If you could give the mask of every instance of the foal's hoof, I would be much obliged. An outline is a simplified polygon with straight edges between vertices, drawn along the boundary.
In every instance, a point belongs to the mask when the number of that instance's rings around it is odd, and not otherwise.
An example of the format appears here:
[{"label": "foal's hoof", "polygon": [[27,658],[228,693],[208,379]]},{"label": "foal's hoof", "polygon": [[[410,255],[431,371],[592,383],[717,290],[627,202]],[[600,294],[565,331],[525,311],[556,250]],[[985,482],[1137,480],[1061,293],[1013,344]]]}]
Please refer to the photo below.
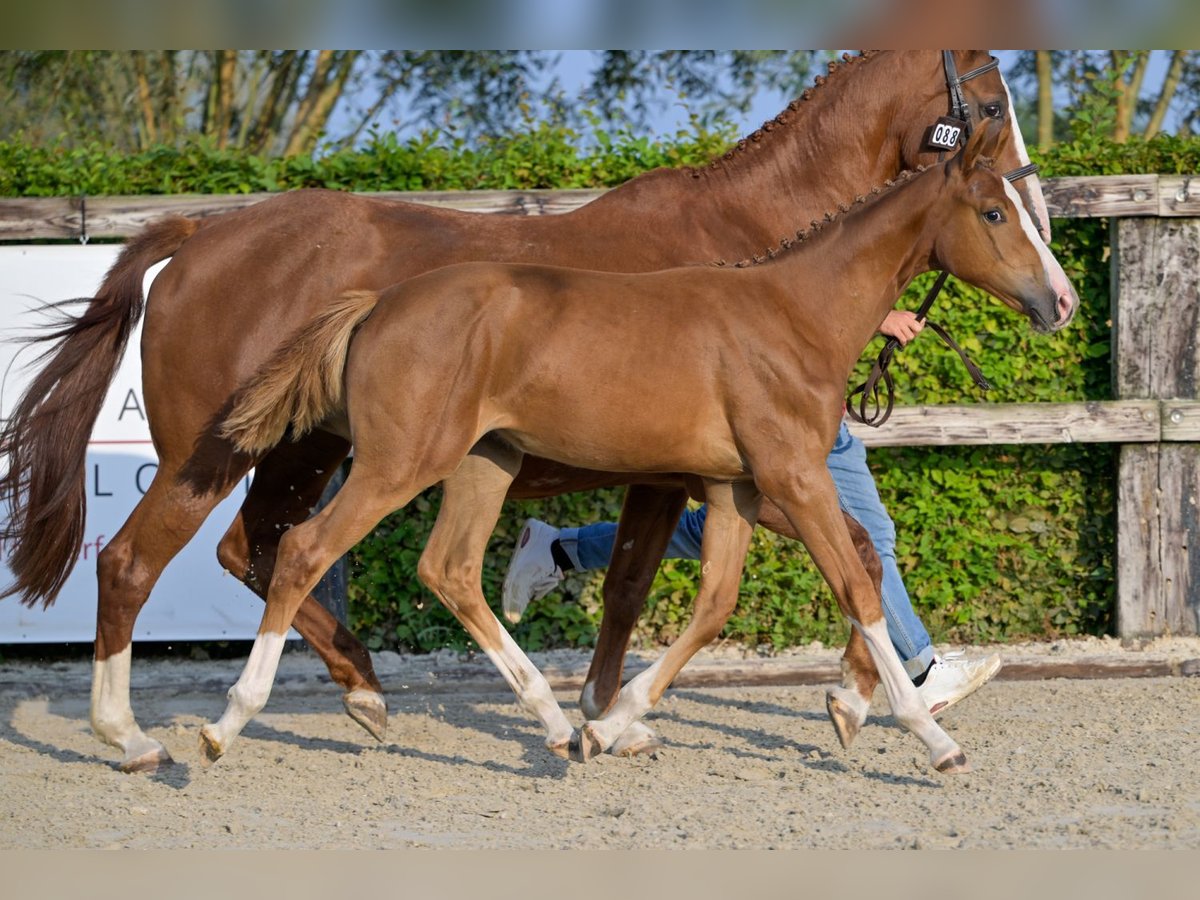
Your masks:
[{"label": "foal's hoof", "polygon": [[972,768],[965,755],[961,750],[957,750],[935,764],[935,767],[938,772],[945,774],[965,774],[971,772]]},{"label": "foal's hoof", "polygon": [[624,757],[647,756],[656,758],[657,752],[665,746],[662,740],[646,725],[640,722],[634,722],[620,735],[609,751],[615,756]]},{"label": "foal's hoof", "polygon": [[225,751],[219,740],[210,730],[209,726],[205,725],[200,729],[199,740],[200,760],[203,767],[207,768],[221,757]]},{"label": "foal's hoof", "polygon": [[128,774],[155,774],[159,769],[174,765],[174,760],[164,747],[159,746],[155,749],[148,750],[134,758],[123,760],[119,766],[119,771]]},{"label": "foal's hoof", "polygon": [[359,689],[343,694],[343,703],[348,715],[378,741],[382,742],[386,739],[387,723],[387,709],[385,701],[378,692],[363,689]]},{"label": "foal's hoof", "polygon": [[856,738],[865,720],[866,709],[855,709],[851,697],[858,698],[844,689],[836,688],[827,691],[826,702],[827,712],[843,749],[848,749]]}]

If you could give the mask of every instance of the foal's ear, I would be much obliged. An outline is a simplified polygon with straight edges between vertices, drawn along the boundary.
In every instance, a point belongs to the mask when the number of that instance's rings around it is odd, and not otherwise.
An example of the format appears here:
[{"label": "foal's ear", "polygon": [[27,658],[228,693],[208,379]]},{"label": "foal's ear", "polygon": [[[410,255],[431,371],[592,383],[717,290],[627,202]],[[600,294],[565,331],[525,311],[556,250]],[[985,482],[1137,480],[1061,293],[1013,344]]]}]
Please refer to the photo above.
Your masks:
[{"label": "foal's ear", "polygon": [[960,165],[964,171],[969,171],[983,160],[985,165],[990,165],[990,161],[995,157],[998,150],[1005,122],[1001,119],[989,118],[978,128],[974,131],[960,155]]}]

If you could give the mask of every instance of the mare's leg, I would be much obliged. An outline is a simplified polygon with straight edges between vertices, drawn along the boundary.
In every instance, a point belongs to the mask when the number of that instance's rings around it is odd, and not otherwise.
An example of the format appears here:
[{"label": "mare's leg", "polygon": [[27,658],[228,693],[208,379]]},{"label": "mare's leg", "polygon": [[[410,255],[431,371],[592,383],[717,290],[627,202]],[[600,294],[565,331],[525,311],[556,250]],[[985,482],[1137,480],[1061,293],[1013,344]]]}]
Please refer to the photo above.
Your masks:
[{"label": "mare's leg", "polygon": [[482,561],[488,540],[499,517],[507,490],[520,465],[520,453],[510,448],[485,440],[475,447],[451,476],[443,480],[443,499],[435,526],[418,564],[418,576],[463,625],[496,666],[524,708],[537,717],[547,729],[546,748],[566,759],[574,730],[553,695],[550,684],[517,645],[486,603],[481,586]]},{"label": "mare's leg", "polygon": [[694,604],[693,617],[681,635],[653,665],[629,681],[620,691],[616,702],[603,718],[587,722],[580,736],[580,755],[586,759],[608,748],[636,721],[658,702],[665,690],[692,656],[717,637],[736,604],[739,583],[760,499],[754,484],[705,482],[708,507],[701,549],[701,582]]},{"label": "mare's leg", "polygon": [[97,563],[98,595],[97,622],[90,717],[94,733],[103,741],[122,750],[121,771],[152,771],[173,761],[162,744],[144,734],[135,720],[129,696],[133,631],[136,618],[165,566],[189,541],[216,504],[220,502],[245,471],[229,472],[224,482],[200,493],[180,480],[174,472],[160,465],[149,488],[114,538],[101,550]]},{"label": "mare's leg", "polygon": [[[687,500],[687,489],[634,484],[627,491],[603,588],[604,608],[595,650],[580,700],[582,710],[588,719],[598,719],[612,706],[618,695],[628,643],[643,607],[655,574]],[[645,723],[633,723],[629,731],[618,738],[611,748],[616,754],[627,755],[651,752],[662,744]]]},{"label": "mare's leg", "polygon": [[[239,512],[218,547],[218,557],[223,567],[239,578],[258,595],[265,598],[272,577],[279,540],[288,529],[309,517],[328,481],[350,447],[344,439],[322,432],[314,432],[298,442],[284,442],[257,464],[251,487]],[[367,650],[355,637],[311,596],[306,597],[297,612],[294,626],[325,663],[335,683],[343,688],[343,702],[350,716],[380,741],[386,734],[387,708]]]},{"label": "mare's leg", "polygon": [[862,632],[897,721],[920,738],[929,749],[931,762],[940,772],[968,772],[966,759],[960,748],[936,723],[919,697],[888,636],[879,593],[859,561],[837,501],[837,493],[827,468],[817,460],[794,460],[758,467],[760,488],[773,499],[807,547],[813,560],[833,590],[843,614]]},{"label": "mare's leg", "polygon": [[328,567],[366,535],[384,516],[407,503],[420,489],[410,483],[399,484],[384,473],[378,477],[368,474],[368,467],[356,465],[340,491],[320,513],[288,530],[280,538],[262,622],[241,677],[229,690],[227,708],[218,722],[203,726],[200,733],[201,759],[206,765],[222,756],[247,723],[267,703],[287,634],[299,609]]}]

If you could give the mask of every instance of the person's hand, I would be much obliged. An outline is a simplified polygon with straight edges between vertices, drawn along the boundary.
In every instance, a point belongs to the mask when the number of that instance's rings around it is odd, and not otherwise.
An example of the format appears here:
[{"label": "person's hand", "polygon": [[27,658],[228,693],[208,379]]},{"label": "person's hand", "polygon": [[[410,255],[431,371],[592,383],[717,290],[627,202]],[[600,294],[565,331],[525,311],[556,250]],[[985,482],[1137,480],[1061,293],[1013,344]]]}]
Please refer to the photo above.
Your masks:
[{"label": "person's hand", "polygon": [[906,310],[890,310],[879,327],[879,332],[885,336],[897,339],[902,347],[904,346],[923,330],[925,322],[917,318],[916,314]]}]

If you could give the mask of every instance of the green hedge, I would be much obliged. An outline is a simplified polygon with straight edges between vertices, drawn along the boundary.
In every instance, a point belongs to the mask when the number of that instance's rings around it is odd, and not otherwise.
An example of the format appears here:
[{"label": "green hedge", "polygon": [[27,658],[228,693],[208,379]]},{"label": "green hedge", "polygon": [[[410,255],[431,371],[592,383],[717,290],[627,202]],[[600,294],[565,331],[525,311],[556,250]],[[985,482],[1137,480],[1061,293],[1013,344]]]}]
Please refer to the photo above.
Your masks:
[{"label": "green hedge", "polygon": [[[1109,631],[1114,595],[1114,448],[1103,445],[877,449],[869,457],[884,502],[896,520],[900,561],[916,607],[936,640],[985,641]],[[564,128],[542,125],[471,148],[426,137],[405,142],[381,136],[360,151],[336,153],[316,159],[259,159],[198,144],[124,156],[96,146],[71,149],[0,142],[0,196],[270,191],[312,186],[360,190],[610,187],[657,165],[700,164],[729,145],[730,132],[704,132],[661,144],[625,135],[591,135],[597,144],[582,150],[580,136]],[[1022,320],[978,292],[956,283],[937,305],[934,317],[952,331],[997,387],[980,396],[953,355],[933,339],[921,340],[899,355],[894,369],[901,403],[1066,401],[1110,398],[1108,233],[1106,220],[1056,220],[1054,249],[1079,291],[1083,305],[1075,324],[1055,337],[1032,336]],[[353,552],[350,594],[353,626],[372,647],[418,650],[468,645],[464,631],[415,580],[416,562],[438,507],[436,488],[385,521]],[[811,641],[841,642],[847,634],[831,597],[800,547],[757,529],[737,610],[725,631],[729,639],[779,648]],[[1038,159],[1045,175],[1200,172],[1200,140],[1165,136],[1119,145],[1084,136],[1072,143],[1058,145]],[[599,620],[600,573],[572,574],[561,592],[535,606],[513,633],[526,649],[591,643]],[[509,505],[490,545],[484,592],[495,601],[513,541],[525,516],[535,515],[562,526],[616,517],[622,492],[608,491]],[[687,622],[696,564],[670,560],[661,567],[637,639],[646,644],[671,640]],[[901,304],[915,306],[923,280]]]}]

